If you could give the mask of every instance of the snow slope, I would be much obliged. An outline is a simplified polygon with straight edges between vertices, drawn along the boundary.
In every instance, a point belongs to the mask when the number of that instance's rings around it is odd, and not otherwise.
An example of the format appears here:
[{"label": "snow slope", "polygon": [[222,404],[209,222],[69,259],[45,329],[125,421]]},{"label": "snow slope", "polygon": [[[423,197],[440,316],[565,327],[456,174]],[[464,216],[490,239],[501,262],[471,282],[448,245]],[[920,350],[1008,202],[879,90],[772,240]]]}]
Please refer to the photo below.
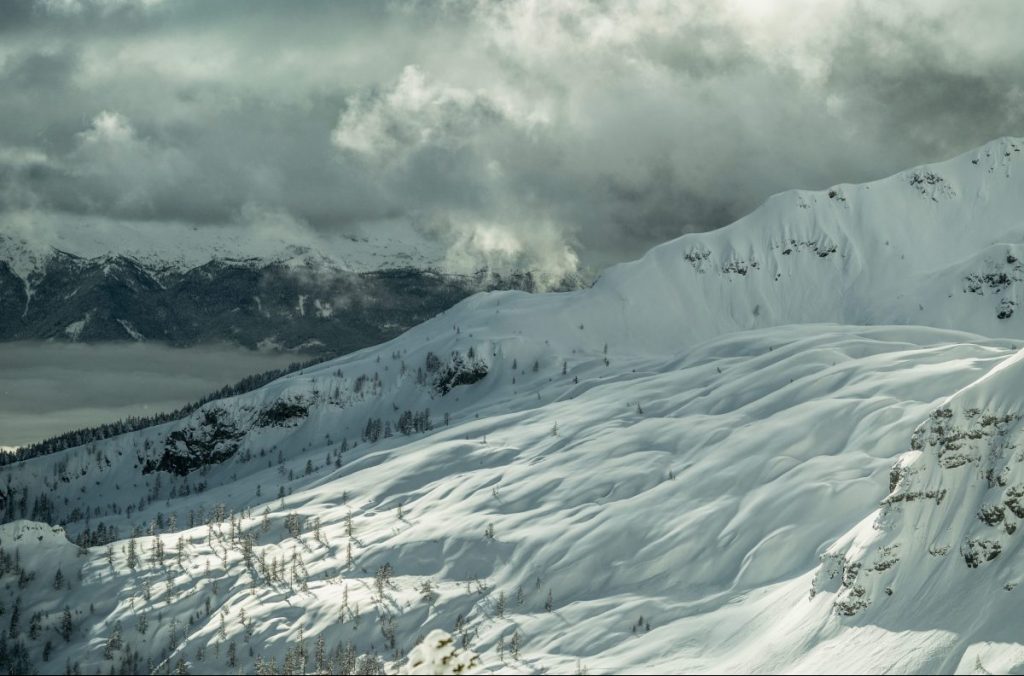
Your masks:
[{"label": "snow slope", "polygon": [[[724,231],[683,237],[608,272],[592,289],[551,296],[504,292],[477,295],[387,343],[294,373],[251,393],[208,404],[187,419],[3,468],[5,526],[0,527],[0,548],[21,563],[2,566],[6,609],[21,598],[22,619],[7,642],[40,671],[186,668],[193,672],[351,670],[355,655],[379,654],[394,669],[428,631],[444,628],[493,671],[687,672],[841,672],[1018,671],[1024,668],[1024,645],[1017,631],[1021,568],[1017,526],[1024,485],[1018,449],[1022,409],[1018,260],[1024,197],[1019,140],[1002,139],[962,157],[861,186],[782,194]],[[21,519],[59,523],[81,550],[57,532]],[[42,612],[34,639],[27,624],[31,612]],[[60,597],[53,590],[57,566],[65,581]],[[71,629],[62,636],[66,602]]]}]

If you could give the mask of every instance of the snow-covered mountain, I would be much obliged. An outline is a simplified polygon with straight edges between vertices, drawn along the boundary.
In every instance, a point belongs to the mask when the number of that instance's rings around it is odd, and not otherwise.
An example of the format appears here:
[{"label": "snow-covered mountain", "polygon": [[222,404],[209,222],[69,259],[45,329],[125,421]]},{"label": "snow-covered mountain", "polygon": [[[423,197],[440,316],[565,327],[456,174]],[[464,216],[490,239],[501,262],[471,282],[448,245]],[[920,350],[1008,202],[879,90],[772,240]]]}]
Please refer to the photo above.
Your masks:
[{"label": "snow-covered mountain", "polygon": [[212,341],[236,342],[251,348],[273,348],[340,353],[379,343],[436,314],[478,290],[568,288],[579,284],[574,278],[553,280],[525,267],[481,270],[453,269],[448,260],[449,250],[441,239],[395,223],[376,224],[364,233],[329,235],[289,225],[194,227],[163,223],[107,223],[86,221],[56,223],[12,222],[0,231],[0,340],[47,339],[78,341],[153,340],[180,346]]},{"label": "snow-covered mountain", "polygon": [[563,294],[496,292],[475,295],[389,342],[304,369],[247,394],[209,403],[183,420],[6,466],[1,536],[7,664],[46,671],[342,672],[395,668],[428,631],[446,629],[491,671],[692,672],[1016,672],[1024,668],[1024,644],[1018,631],[1023,508],[1021,342],[1024,223],[1024,142],[1004,138],[955,159],[859,186],[783,193],[727,229],[668,242],[638,261],[609,270],[592,288]]},{"label": "snow-covered mountain", "polygon": [[318,232],[281,219],[265,223],[199,227],[191,225],[161,222],[117,223],[81,219],[77,220],[13,223],[4,240],[4,261],[24,280],[44,271],[47,262],[60,252],[84,259],[118,256],[130,258],[142,266],[159,273],[183,273],[214,261],[244,261],[277,262],[294,266],[310,265],[318,260],[324,264],[355,273],[400,267],[427,269],[441,267],[447,254],[442,242],[404,224],[387,222],[343,235]]}]

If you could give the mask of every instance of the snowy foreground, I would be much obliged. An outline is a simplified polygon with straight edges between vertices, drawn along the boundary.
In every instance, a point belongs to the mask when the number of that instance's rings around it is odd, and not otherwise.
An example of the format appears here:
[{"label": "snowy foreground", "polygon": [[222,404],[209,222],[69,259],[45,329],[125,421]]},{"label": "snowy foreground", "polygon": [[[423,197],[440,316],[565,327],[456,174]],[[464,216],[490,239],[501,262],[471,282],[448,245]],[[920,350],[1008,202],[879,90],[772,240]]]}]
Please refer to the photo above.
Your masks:
[{"label": "snowy foreground", "polygon": [[9,666],[49,672],[334,673],[418,670],[439,654],[471,670],[514,672],[1018,672],[1024,668],[1021,599],[1024,570],[1024,357],[1016,351],[1024,336],[1023,142],[1004,138],[962,157],[869,184],[781,194],[728,229],[667,242],[637,262],[616,267],[585,292],[535,296],[513,292],[479,294],[389,343],[292,374],[249,394],[210,403],[187,419],[3,468],[3,658]]}]

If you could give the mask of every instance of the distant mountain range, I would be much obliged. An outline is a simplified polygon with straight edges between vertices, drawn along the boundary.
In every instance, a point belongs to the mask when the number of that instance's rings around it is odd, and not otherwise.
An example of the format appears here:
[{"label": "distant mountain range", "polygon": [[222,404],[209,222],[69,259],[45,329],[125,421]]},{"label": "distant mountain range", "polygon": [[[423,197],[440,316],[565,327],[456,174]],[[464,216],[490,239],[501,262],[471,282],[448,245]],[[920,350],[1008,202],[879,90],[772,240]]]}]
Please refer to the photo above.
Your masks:
[{"label": "distant mountain range", "polygon": [[392,228],[368,237],[299,238],[287,236],[254,238],[242,228],[184,228],[179,226],[129,225],[98,227],[71,223],[38,239],[16,232],[0,232],[0,340],[48,339],[89,342],[148,339],[177,346],[224,340],[251,348],[342,353],[387,340],[477,291],[499,289],[575,288],[578,279],[540,280],[531,269],[482,270],[468,275],[445,270],[443,246],[408,229],[397,235]]}]

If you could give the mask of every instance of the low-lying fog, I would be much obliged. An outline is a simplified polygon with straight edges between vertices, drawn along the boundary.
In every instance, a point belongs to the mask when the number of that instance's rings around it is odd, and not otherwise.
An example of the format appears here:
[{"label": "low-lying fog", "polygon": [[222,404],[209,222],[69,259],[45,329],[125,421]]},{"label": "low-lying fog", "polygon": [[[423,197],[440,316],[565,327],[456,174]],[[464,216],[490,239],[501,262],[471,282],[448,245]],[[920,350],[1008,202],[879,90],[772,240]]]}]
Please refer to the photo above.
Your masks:
[{"label": "low-lying fog", "polygon": [[250,374],[284,366],[291,362],[306,360],[306,355],[261,353],[224,345],[178,348],[146,343],[90,345],[34,342],[0,343],[0,447],[13,447],[37,441],[69,430],[110,421],[132,415],[144,415],[173,409]]}]

